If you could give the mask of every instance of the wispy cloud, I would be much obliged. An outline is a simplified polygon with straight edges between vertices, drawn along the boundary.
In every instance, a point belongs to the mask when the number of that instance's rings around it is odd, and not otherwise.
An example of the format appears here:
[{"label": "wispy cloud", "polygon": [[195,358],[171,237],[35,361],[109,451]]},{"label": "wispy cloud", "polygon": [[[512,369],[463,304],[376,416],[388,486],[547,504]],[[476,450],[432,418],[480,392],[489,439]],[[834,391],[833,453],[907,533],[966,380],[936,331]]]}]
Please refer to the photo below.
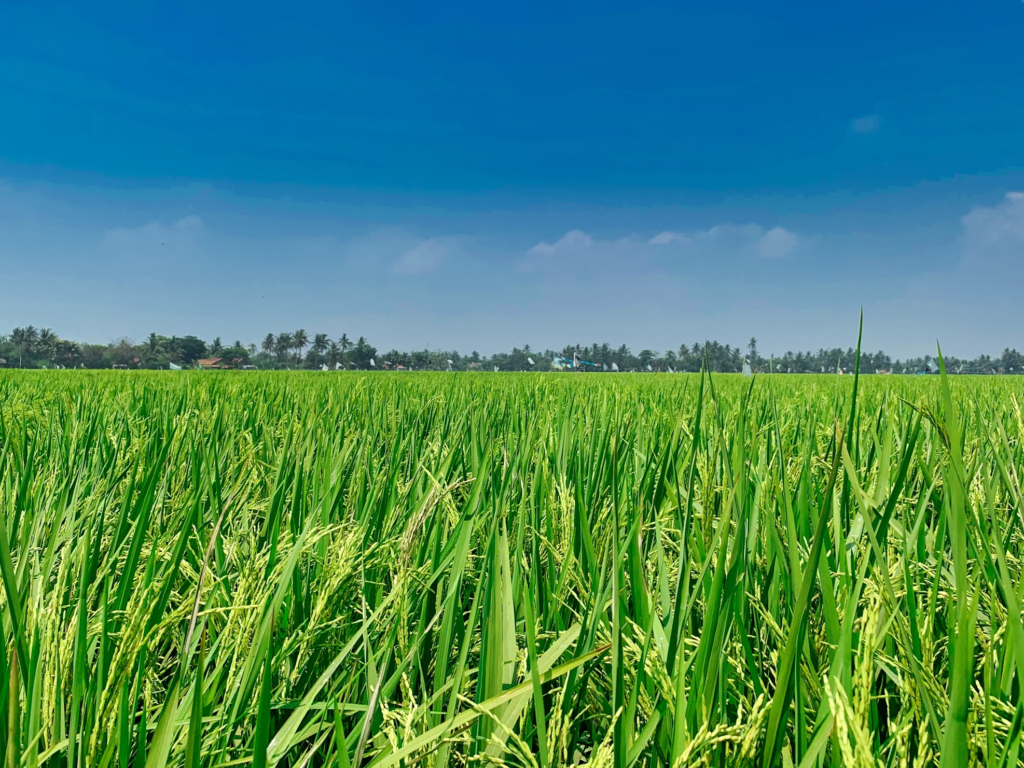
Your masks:
[{"label": "wispy cloud", "polygon": [[767,231],[758,239],[756,247],[758,255],[764,258],[782,258],[790,255],[799,243],[799,237],[793,232],[780,227],[776,227]]},{"label": "wispy cloud", "polygon": [[529,249],[528,254],[536,256],[552,255],[560,251],[587,249],[594,245],[594,240],[590,235],[577,229],[569,231],[559,239],[553,243],[541,242]]},{"label": "wispy cloud", "polygon": [[681,245],[686,245],[693,242],[693,238],[683,233],[669,230],[665,230],[650,238],[647,243],[654,246]]},{"label": "wispy cloud", "polygon": [[851,123],[851,130],[856,133],[864,134],[876,132],[880,127],[881,121],[880,116],[876,114],[857,117]]},{"label": "wispy cloud", "polygon": [[425,240],[415,245],[402,253],[395,262],[392,268],[393,274],[409,276],[423,274],[437,270],[452,253],[457,244],[457,239],[440,237]]},{"label": "wispy cloud", "polygon": [[554,255],[587,254],[588,261],[600,253],[607,256],[616,253],[623,257],[676,249],[684,252],[711,248],[718,252],[748,253],[764,258],[781,258],[791,255],[801,242],[801,237],[796,233],[781,227],[767,229],[757,224],[720,224],[707,229],[688,232],[664,230],[648,238],[634,235],[614,240],[600,240],[587,233],[577,229],[569,231],[552,243],[542,241],[529,249],[527,263],[534,264]]},{"label": "wispy cloud", "polygon": [[1024,245],[1024,192],[1015,191],[1007,193],[1001,202],[993,207],[980,206],[971,210],[962,220],[964,226],[968,249],[973,250],[985,249],[1002,245]]}]

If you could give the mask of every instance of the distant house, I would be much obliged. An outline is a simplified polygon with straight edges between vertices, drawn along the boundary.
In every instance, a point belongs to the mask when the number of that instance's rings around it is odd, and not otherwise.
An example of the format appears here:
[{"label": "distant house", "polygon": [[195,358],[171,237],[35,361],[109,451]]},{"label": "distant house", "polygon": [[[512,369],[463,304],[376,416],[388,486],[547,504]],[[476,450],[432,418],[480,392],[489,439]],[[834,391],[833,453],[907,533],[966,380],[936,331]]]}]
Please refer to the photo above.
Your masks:
[{"label": "distant house", "polygon": [[210,358],[208,359],[201,359],[197,361],[197,364],[200,369],[219,369],[223,367],[221,364],[223,358]]}]

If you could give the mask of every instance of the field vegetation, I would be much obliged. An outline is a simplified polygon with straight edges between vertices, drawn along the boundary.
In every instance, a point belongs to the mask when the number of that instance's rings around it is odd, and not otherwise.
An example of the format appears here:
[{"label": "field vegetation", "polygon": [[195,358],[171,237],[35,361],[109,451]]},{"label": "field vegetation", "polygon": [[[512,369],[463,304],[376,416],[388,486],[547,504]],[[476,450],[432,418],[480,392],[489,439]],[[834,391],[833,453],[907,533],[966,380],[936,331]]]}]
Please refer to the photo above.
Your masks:
[{"label": "field vegetation", "polygon": [[471,374],[56,372],[0,372],[0,563],[3,652],[0,656],[0,746],[7,766],[143,768],[218,766],[529,766],[993,766],[1020,765],[1024,519],[1024,419],[1018,378],[931,377]]}]

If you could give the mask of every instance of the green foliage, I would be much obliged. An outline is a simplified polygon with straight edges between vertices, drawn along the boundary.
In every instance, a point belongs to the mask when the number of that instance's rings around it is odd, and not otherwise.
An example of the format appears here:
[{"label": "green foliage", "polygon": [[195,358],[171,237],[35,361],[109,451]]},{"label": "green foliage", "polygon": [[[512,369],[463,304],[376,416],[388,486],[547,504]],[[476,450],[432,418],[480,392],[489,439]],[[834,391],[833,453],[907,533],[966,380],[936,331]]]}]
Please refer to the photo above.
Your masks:
[{"label": "green foliage", "polygon": [[[0,660],[0,751],[9,766],[217,766],[529,766],[919,766],[1020,765],[1023,660],[1024,430],[1019,379],[990,377],[596,376],[337,373],[3,373],[0,377],[0,600],[4,645]],[[154,354],[174,340],[151,338]],[[330,345],[314,336],[318,355]]]}]

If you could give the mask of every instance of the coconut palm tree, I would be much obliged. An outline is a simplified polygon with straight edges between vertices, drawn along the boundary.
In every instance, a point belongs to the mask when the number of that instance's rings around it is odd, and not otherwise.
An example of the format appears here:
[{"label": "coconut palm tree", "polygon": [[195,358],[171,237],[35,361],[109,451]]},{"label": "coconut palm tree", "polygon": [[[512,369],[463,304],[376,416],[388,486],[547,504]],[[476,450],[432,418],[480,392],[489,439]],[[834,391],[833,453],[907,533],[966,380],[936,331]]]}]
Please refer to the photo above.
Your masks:
[{"label": "coconut palm tree", "polygon": [[299,329],[292,335],[293,339],[293,348],[297,350],[297,362],[301,363],[304,348],[308,345],[308,335],[304,329]]},{"label": "coconut palm tree", "polygon": [[350,357],[349,353],[353,347],[353,343],[344,332],[338,341],[338,345],[341,353],[341,360],[346,368],[348,368]]},{"label": "coconut palm tree", "polygon": [[66,366],[69,362],[73,366],[76,359],[80,356],[81,352],[79,346],[76,342],[70,341],[58,340],[57,349],[57,354]]},{"label": "coconut palm tree", "polygon": [[23,366],[23,356],[26,351],[31,352],[38,338],[38,331],[32,325],[22,328],[16,328],[12,330],[11,341],[19,349],[19,368]]},{"label": "coconut palm tree", "polygon": [[311,356],[315,356],[315,360],[314,363],[322,362],[323,357],[328,348],[329,340],[327,334],[323,333],[316,333],[311,347]]},{"label": "coconut palm tree", "polygon": [[270,354],[274,352],[276,340],[273,333],[268,333],[264,338],[262,342],[262,349],[265,353]]},{"label": "coconut palm tree", "polygon": [[38,349],[52,362],[56,354],[56,347],[59,340],[55,333],[50,328],[43,328],[39,333]]},{"label": "coconut palm tree", "polygon": [[295,347],[292,334],[286,332],[277,335],[274,346],[275,352],[280,360]]},{"label": "coconut palm tree", "polygon": [[330,341],[327,350],[327,363],[332,368],[336,367],[337,363],[341,361],[343,354],[340,345],[334,341]]}]

